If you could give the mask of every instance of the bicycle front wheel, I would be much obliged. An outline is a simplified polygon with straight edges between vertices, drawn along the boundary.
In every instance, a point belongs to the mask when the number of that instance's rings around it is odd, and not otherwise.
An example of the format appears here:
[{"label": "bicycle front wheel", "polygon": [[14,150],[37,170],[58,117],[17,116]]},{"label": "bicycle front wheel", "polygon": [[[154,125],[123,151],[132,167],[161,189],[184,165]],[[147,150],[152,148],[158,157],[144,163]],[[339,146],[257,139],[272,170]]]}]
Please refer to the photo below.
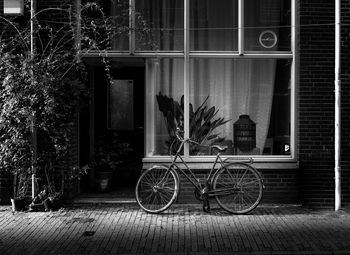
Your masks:
[{"label": "bicycle front wheel", "polygon": [[145,211],[149,213],[159,213],[169,208],[176,198],[178,193],[178,178],[176,173],[172,170],[162,166],[154,166],[143,173],[138,180],[136,185],[135,192],[137,202],[141,208]]},{"label": "bicycle front wheel", "polygon": [[255,209],[262,199],[263,188],[263,184],[259,174],[254,168],[244,163],[240,163],[231,163],[227,164],[218,170],[213,179],[213,189],[216,195],[216,199],[221,208],[233,214],[245,214]]}]

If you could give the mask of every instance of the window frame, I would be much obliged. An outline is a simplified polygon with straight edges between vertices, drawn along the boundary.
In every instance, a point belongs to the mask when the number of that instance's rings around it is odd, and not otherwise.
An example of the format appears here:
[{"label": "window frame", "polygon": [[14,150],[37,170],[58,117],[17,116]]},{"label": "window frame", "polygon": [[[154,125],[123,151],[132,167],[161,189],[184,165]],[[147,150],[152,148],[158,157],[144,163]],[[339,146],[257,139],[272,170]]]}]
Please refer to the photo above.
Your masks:
[{"label": "window frame", "polygon": [[[297,142],[296,125],[297,127],[296,113],[297,71],[297,34],[296,30],[297,24],[297,18],[296,8],[298,0],[291,0],[291,51],[244,51],[244,0],[238,0],[238,51],[190,51],[190,0],[184,0],[184,47],[183,51],[135,51],[135,36],[133,27],[135,24],[135,6],[136,0],[129,0],[130,25],[129,48],[128,52],[111,50],[102,52],[92,51],[85,53],[81,50],[80,54],[82,58],[94,58],[104,56],[110,58],[122,58],[126,57],[141,58],[184,58],[184,120],[185,138],[188,138],[189,130],[189,103],[190,73],[190,65],[189,63],[191,58],[255,58],[288,59],[292,60],[291,67],[291,96],[290,115],[291,131],[290,142],[291,150],[290,155],[249,155],[256,162],[288,162],[292,163],[292,168],[296,167],[297,157]],[[189,147],[187,144],[184,151],[185,160],[192,162],[211,162],[214,156],[189,156]],[[158,156],[160,155],[150,156],[145,155],[144,163],[151,162],[169,162],[170,156]],[[232,157],[242,158],[242,156],[229,155]],[[77,29],[79,30],[79,22],[80,16],[79,14]],[[79,7],[80,1],[81,0],[76,0]],[[145,148],[147,142],[147,138],[145,138]],[[79,39],[76,45],[80,45]]]}]

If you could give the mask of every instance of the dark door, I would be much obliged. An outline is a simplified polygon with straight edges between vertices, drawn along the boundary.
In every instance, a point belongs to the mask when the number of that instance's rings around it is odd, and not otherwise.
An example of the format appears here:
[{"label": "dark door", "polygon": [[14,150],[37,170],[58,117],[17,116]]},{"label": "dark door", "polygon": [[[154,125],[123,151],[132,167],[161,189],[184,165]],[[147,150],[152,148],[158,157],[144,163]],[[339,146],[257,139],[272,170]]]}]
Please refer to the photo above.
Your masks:
[{"label": "dark door", "polygon": [[[116,164],[109,187],[109,191],[116,191],[127,188],[132,191],[142,168],[142,159],[144,155],[144,80],[145,68],[139,62],[137,66],[127,66],[119,65],[111,70],[112,82],[108,83],[103,67],[95,65],[90,68],[90,98],[86,109],[85,114],[81,114],[80,129],[80,152],[81,164],[94,162],[101,147],[106,158],[110,157]],[[82,184],[83,191],[89,191],[98,190],[96,180],[100,169],[96,168],[91,170],[89,176],[84,177]],[[122,156],[114,158],[115,153]]]},{"label": "dark door", "polygon": [[115,187],[130,186],[134,187],[137,179],[142,168],[142,159],[144,155],[144,71],[145,73],[144,67],[124,67],[113,70],[112,74],[113,78],[113,82],[107,92],[108,97],[107,118],[107,132],[114,132],[120,140],[123,145],[127,146],[126,155],[117,167],[117,168],[113,177],[113,184]]}]

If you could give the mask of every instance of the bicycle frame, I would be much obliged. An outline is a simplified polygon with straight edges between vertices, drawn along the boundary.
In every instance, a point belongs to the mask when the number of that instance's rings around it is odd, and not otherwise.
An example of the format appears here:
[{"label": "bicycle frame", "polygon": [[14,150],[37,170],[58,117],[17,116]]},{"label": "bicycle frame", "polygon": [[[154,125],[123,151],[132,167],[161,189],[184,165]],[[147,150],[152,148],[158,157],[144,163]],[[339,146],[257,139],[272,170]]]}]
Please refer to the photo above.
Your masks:
[{"label": "bicycle frame", "polygon": [[[201,183],[197,178],[197,177],[185,161],[181,155],[182,148],[183,148],[185,143],[188,142],[190,143],[190,140],[182,140],[180,145],[176,153],[172,162],[168,168],[169,169],[171,169],[176,168],[180,173],[184,175],[187,180],[199,191],[203,190],[202,189]],[[206,178],[206,183],[210,183],[211,178],[213,177],[213,173],[215,172],[215,167],[218,163],[222,166],[224,166],[224,160],[221,159],[219,151],[217,154],[214,162],[209,173]],[[178,166],[176,162],[178,158],[179,158],[189,172],[191,174],[188,174],[182,169]],[[213,193],[213,191],[211,192],[207,192],[209,193]]]}]

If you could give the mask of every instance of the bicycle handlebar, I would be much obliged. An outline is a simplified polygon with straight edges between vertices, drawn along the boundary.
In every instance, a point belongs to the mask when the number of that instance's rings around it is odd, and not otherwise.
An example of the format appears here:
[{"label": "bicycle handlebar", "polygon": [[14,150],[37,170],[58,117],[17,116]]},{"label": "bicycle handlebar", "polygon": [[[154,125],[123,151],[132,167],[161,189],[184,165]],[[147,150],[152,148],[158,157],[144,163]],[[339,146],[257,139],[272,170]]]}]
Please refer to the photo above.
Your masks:
[{"label": "bicycle handlebar", "polygon": [[180,130],[180,128],[177,128],[175,132],[175,134],[178,140],[182,142],[184,140],[180,135],[180,133],[184,134],[184,131]]},{"label": "bicycle handlebar", "polygon": [[175,132],[175,134],[178,140],[182,142],[186,142],[191,143],[198,145],[199,145],[199,143],[189,138],[187,139],[183,139],[185,138],[181,137],[180,133],[184,134],[184,131],[182,130],[179,129],[181,128],[177,128]]},{"label": "bicycle handlebar", "polygon": [[196,145],[201,145],[199,143],[193,140],[189,139],[187,139],[186,142],[192,143]]}]

